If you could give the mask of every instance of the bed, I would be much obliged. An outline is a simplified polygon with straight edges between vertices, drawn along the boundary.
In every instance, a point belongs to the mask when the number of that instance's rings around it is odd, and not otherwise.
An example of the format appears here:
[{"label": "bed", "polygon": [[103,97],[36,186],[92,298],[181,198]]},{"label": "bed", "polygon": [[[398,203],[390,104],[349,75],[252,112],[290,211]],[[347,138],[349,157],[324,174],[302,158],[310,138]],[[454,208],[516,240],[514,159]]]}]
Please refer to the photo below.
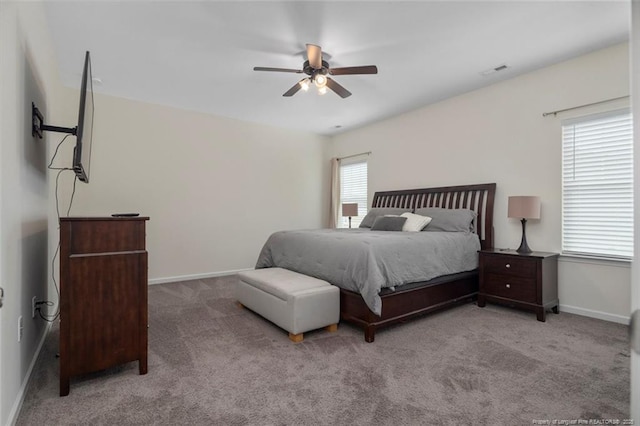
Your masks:
[{"label": "bed", "polygon": [[[474,299],[478,291],[477,250],[493,247],[493,207],[496,184],[485,184],[379,192],[375,193],[371,211],[394,208],[403,211],[420,213],[426,211],[453,216],[460,213],[468,213],[473,220],[464,232],[382,232],[376,228],[351,230],[339,229],[281,231],[271,235],[259,255],[256,268],[281,267],[328,281],[340,288],[340,319],[363,328],[366,342],[374,342],[376,330],[433,311]],[[437,230],[435,217],[429,230]]]}]

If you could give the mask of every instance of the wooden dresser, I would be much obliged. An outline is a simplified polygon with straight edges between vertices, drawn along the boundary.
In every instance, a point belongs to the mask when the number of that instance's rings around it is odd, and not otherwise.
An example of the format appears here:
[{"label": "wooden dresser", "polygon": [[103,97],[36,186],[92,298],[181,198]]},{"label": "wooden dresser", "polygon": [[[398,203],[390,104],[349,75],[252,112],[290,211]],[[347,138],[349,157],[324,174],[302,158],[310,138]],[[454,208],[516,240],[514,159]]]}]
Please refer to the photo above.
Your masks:
[{"label": "wooden dresser", "polygon": [[60,219],[60,396],[69,395],[70,377],[100,370],[131,361],[139,361],[139,374],[147,374],[147,343],[148,307],[147,252],[145,246],[145,225],[148,217],[65,217]]},{"label": "wooden dresser", "polygon": [[558,313],[558,304],[559,306],[557,283],[558,270],[557,265],[558,253],[534,252],[527,254],[521,254],[512,250],[487,249],[479,251],[479,270],[480,278],[478,300],[478,306],[484,307],[486,301],[504,304],[535,312],[538,320],[544,322],[546,318],[545,314],[547,309],[552,309],[554,313]]}]

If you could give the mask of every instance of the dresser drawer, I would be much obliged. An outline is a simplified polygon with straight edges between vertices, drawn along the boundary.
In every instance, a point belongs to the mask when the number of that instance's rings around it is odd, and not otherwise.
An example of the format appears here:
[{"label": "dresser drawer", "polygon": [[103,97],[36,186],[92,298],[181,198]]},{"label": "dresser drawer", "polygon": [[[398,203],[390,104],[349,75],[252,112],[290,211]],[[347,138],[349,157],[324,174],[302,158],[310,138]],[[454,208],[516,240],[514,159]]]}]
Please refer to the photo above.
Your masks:
[{"label": "dresser drawer", "polygon": [[480,291],[488,295],[492,295],[524,302],[532,303],[536,303],[536,280],[531,278],[525,278],[503,274],[485,273]]},{"label": "dresser drawer", "polygon": [[535,277],[536,271],[536,263],[535,259],[519,258],[512,256],[485,256],[483,260],[484,273],[505,274],[527,278]]}]

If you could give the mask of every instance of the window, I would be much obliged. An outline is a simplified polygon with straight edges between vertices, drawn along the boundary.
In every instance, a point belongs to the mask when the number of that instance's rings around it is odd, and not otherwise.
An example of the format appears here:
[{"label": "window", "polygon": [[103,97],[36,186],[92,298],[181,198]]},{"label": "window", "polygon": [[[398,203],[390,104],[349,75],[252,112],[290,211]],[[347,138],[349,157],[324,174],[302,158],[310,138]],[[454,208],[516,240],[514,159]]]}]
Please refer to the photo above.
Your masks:
[{"label": "window", "polygon": [[[357,228],[367,212],[367,207],[368,203],[367,196],[367,161],[361,161],[347,163],[341,162],[340,167],[340,203],[358,203],[358,217],[352,217],[351,227]],[[349,221],[348,217],[341,217],[339,223],[339,227],[344,228],[349,228]]]},{"label": "window", "polygon": [[633,138],[631,113],[627,110],[619,110],[608,113],[588,116],[563,122],[562,129],[563,152],[562,171],[562,248],[564,253],[592,256],[630,259],[633,255]]}]

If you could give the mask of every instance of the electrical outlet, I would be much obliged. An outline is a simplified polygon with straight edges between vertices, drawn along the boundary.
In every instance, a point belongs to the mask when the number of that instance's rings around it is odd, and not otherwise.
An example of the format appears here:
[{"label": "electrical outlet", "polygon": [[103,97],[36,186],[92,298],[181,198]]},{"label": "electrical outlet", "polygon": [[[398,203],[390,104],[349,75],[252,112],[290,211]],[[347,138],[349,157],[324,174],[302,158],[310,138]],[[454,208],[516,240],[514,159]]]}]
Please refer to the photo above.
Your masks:
[{"label": "electrical outlet", "polygon": [[23,317],[21,316],[19,316],[18,321],[18,342],[21,342],[23,335]]},{"label": "electrical outlet", "polygon": [[35,318],[36,308],[36,297],[35,295],[32,299],[32,318]]}]

